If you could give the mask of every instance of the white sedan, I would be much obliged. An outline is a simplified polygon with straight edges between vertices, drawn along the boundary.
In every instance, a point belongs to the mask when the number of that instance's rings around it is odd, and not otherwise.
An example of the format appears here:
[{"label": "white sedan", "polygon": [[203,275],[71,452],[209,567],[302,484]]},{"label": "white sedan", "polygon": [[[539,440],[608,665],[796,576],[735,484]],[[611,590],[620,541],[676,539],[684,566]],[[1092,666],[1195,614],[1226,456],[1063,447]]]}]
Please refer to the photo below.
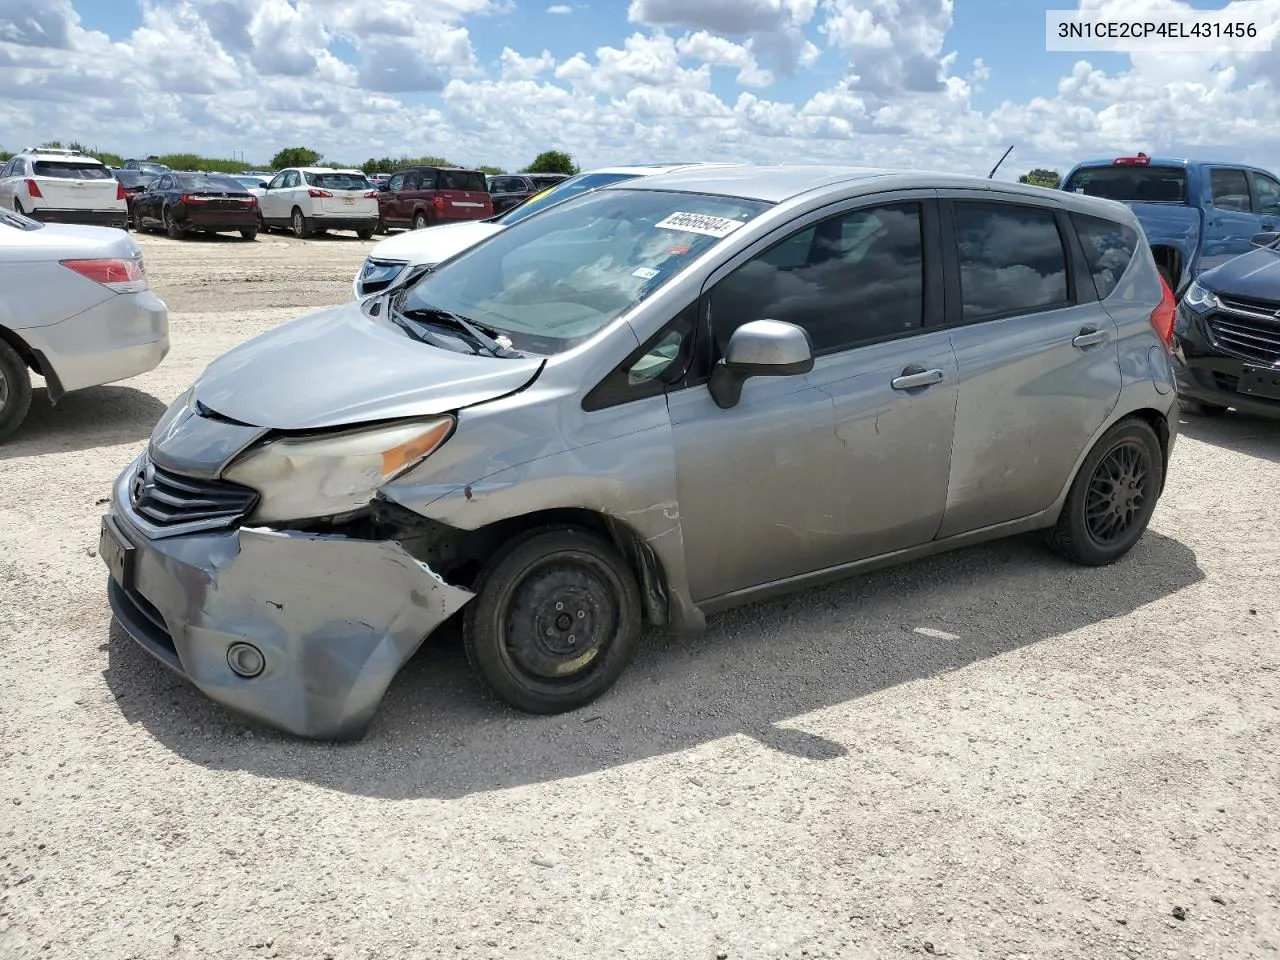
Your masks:
[{"label": "white sedan", "polygon": [[46,225],[12,212],[0,210],[0,443],[22,423],[32,403],[31,370],[44,377],[49,400],[55,404],[67,392],[129,378],[155,368],[169,351],[167,305],[150,291],[140,249],[128,234],[118,229],[90,226]]},{"label": "white sedan", "polygon": [[471,247],[508,226],[573,197],[625,180],[669,172],[686,167],[720,165],[716,164],[653,164],[604,168],[574,175],[536,194],[500,215],[483,220],[460,221],[398,234],[378,243],[370,253],[353,281],[353,291],[356,298],[371,296],[404,284],[422,268],[430,268]]},{"label": "white sedan", "polygon": [[261,191],[251,188],[250,192],[259,197],[262,222],[266,228],[278,227],[290,230],[296,237],[305,238],[326,230],[354,230],[361,239],[371,239],[379,221],[378,195],[361,171],[306,167],[296,167],[280,171]]}]

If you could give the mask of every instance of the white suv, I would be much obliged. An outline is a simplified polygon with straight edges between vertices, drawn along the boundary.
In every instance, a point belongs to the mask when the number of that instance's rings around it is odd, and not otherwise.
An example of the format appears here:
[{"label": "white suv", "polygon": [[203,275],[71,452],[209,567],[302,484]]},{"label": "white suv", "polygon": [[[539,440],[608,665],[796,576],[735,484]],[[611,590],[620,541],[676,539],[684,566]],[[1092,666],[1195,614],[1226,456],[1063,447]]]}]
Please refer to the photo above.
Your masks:
[{"label": "white suv", "polygon": [[263,226],[288,228],[298,237],[305,238],[323,230],[354,230],[361,239],[371,239],[377,226],[379,217],[377,194],[361,171],[306,167],[284,169],[278,173],[263,190],[250,190],[259,198]]},{"label": "white suv", "polygon": [[0,206],[45,222],[99,225],[127,229],[128,211],[123,185],[115,179],[110,169],[97,159],[72,150],[44,148],[28,148],[10,159],[0,170]]}]

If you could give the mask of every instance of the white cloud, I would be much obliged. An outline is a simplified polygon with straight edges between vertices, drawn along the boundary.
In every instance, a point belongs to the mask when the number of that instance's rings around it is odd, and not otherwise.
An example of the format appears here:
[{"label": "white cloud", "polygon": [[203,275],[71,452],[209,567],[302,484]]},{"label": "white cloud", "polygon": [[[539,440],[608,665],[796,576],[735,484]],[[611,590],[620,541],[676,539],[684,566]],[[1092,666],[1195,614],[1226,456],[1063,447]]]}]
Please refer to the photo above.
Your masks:
[{"label": "white cloud", "polygon": [[547,13],[555,15],[567,15],[573,13],[573,8],[566,4],[555,4],[547,8]]},{"label": "white cloud", "polygon": [[[1118,70],[1084,56],[1053,85],[978,108],[980,92],[1001,82],[1014,91],[1021,78],[997,77],[982,60],[962,60],[947,46],[952,4],[938,0],[631,0],[631,32],[563,59],[515,40],[486,65],[479,62],[471,34],[479,18],[509,9],[507,0],[385,0],[368,6],[344,0],[146,0],[140,28],[117,41],[83,26],[70,0],[0,0],[0,88],[5,91],[3,146],[11,149],[45,139],[77,140],[130,154],[190,150],[215,154],[238,150],[260,163],[282,146],[305,143],[342,162],[403,153],[444,155],[459,162],[519,167],[545,148],[565,149],[584,165],[679,157],[770,162],[792,160],[932,168],[984,174],[1011,142],[1016,149],[1000,175],[1134,150],[1232,158],[1274,167],[1280,144],[1280,57],[1252,53],[1138,54]],[[817,57],[813,38],[824,44],[827,79],[803,95],[769,93],[802,88],[804,77],[783,88],[768,83]],[[1132,12],[1155,0],[1086,0],[1091,6]],[[1280,32],[1280,0],[1252,0],[1248,12],[1267,8]]]}]

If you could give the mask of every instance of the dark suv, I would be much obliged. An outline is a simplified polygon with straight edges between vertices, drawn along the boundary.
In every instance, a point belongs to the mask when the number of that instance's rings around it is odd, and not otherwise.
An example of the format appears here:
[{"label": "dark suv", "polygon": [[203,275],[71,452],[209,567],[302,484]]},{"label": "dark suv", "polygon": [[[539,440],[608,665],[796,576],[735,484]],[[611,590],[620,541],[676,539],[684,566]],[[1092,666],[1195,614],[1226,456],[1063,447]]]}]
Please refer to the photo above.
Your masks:
[{"label": "dark suv", "polygon": [[489,177],[489,188],[492,198],[495,215],[513,208],[532,196],[566,179],[566,174],[505,174]]},{"label": "dark suv", "polygon": [[378,196],[380,226],[384,229],[391,227],[409,227],[416,229],[447,222],[482,219],[492,216],[494,211],[485,176],[482,171],[453,168],[417,167],[395,172]]},{"label": "dark suv", "polygon": [[1204,415],[1220,415],[1230,408],[1280,420],[1280,232],[1267,232],[1253,236],[1254,250],[1203,273],[1188,287],[1179,306],[1174,333],[1173,349],[1181,403],[1186,412]]}]

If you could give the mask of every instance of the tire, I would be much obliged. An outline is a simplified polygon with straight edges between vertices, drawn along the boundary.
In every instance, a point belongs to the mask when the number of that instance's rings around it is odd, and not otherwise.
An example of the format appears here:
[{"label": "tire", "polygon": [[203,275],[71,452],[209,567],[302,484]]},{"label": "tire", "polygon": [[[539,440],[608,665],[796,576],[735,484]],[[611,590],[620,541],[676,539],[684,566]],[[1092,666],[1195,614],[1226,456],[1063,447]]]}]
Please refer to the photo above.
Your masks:
[{"label": "tire", "polygon": [[177,225],[172,219],[170,212],[167,209],[163,211],[163,220],[166,234],[171,239],[176,240],[180,240],[184,238],[186,234],[186,230]]},{"label": "tire", "polygon": [[1047,540],[1054,551],[1076,563],[1088,566],[1101,566],[1115,562],[1129,552],[1147,528],[1163,486],[1163,452],[1156,434],[1149,425],[1139,419],[1126,419],[1117,424],[1100,439],[1085,459],[1071,488],[1059,519]]},{"label": "tire", "polygon": [[31,404],[32,390],[29,372],[25,363],[13,347],[0,339],[0,444],[25,420]]},{"label": "tire", "polygon": [[428,219],[425,211],[417,211],[414,215],[412,221],[411,229],[416,230],[425,229],[428,225]]},{"label": "tire", "polygon": [[464,646],[473,671],[501,700],[528,713],[551,714],[574,710],[596,699],[615,683],[635,651],[643,622],[637,579],[612,544],[595,533],[569,526],[537,529],[517,538],[487,563],[479,576],[476,596],[464,610]]},{"label": "tire", "polygon": [[377,224],[375,230],[376,234],[385,235],[389,233],[389,229],[385,222],[380,219]]},{"label": "tire", "polygon": [[250,242],[255,241],[258,235],[258,228],[254,227],[255,228],[246,228],[241,230],[240,233],[243,239]]},{"label": "tire", "polygon": [[366,227],[368,228],[363,228],[356,231],[358,239],[366,241],[372,239],[375,231],[375,227]]},{"label": "tire", "polygon": [[295,237],[302,239],[306,239],[311,237],[313,232],[311,225],[302,213],[300,209],[295,207],[292,212],[291,217],[291,229]]},{"label": "tire", "polygon": [[1179,404],[1180,410],[1189,416],[1208,417],[1218,417],[1224,415],[1230,408],[1220,405],[1207,403],[1197,400],[1179,397]]}]

